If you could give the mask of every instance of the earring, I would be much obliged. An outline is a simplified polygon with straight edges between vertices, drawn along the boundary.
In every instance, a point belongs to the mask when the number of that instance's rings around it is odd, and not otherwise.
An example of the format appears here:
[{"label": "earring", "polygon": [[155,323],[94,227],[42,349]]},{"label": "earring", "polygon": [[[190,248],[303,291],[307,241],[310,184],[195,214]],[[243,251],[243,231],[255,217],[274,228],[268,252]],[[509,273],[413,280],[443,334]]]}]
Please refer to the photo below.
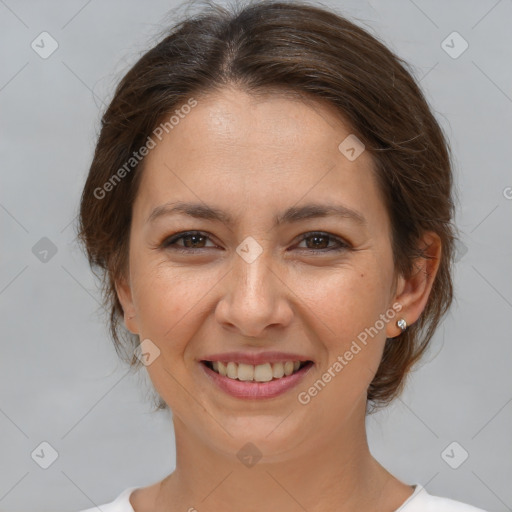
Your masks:
[{"label": "earring", "polygon": [[401,330],[403,333],[406,329],[407,327],[407,324],[405,320],[404,319],[400,319],[397,321],[397,325]]}]

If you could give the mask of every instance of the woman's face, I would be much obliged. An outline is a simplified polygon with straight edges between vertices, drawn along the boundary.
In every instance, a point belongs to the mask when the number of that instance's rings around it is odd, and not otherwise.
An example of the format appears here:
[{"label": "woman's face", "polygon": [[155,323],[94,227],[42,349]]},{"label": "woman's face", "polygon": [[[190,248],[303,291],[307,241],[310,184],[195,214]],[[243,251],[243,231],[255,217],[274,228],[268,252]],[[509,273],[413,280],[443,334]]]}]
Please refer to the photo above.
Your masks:
[{"label": "woman's face", "polygon": [[[197,103],[149,152],[133,210],[129,258],[129,280],[117,285],[128,328],[150,344],[142,351],[150,353],[147,369],[155,388],[172,410],[178,435],[179,429],[215,450],[233,456],[249,440],[268,458],[278,458],[293,449],[299,451],[363,428],[367,389],[379,365],[386,338],[400,334],[395,320],[405,315],[396,312],[389,219],[372,173],[370,155],[357,146],[342,152],[338,147],[351,132],[328,107],[275,96],[259,99],[237,90],[230,89],[197,99]],[[277,395],[250,399],[234,396],[215,384],[201,362],[213,355],[237,351],[248,355],[271,351],[298,355],[314,363],[296,385]],[[226,218],[219,220],[212,215],[194,216],[169,211],[176,202],[189,203],[221,213]],[[308,206],[345,208],[357,214],[307,215],[316,211]],[[199,236],[186,236],[172,243],[171,235],[198,230]],[[245,386],[265,386],[246,381]],[[397,294],[404,283],[398,279]]]}]

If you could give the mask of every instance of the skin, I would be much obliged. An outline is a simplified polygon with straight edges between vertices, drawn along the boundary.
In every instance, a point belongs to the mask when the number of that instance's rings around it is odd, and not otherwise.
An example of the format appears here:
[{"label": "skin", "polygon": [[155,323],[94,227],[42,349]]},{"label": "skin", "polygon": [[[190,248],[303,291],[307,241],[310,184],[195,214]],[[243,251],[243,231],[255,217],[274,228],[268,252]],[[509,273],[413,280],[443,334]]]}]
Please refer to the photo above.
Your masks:
[{"label": "skin", "polygon": [[[372,159],[367,151],[351,162],[337,148],[352,131],[328,105],[276,95],[257,97],[231,87],[207,96],[197,97],[198,103],[149,153],[133,209],[128,272],[116,285],[128,329],[158,346],[161,354],[146,368],[157,391],[172,410],[176,442],[176,470],[161,481],[133,492],[130,500],[136,512],[191,509],[229,512],[265,510],[323,512],[395,511],[413,492],[412,487],[394,477],[374,459],[369,450],[365,426],[366,391],[378,367],[386,340],[401,333],[395,322],[403,317],[409,325],[417,320],[425,306],[439,264],[440,240],[434,233],[426,233],[423,240],[434,260],[418,259],[414,276],[407,280],[394,274],[390,236],[390,222],[372,172]],[[211,385],[203,374],[199,361],[214,353],[250,349],[298,352],[316,363],[299,386],[273,399],[252,401],[233,398]],[[396,302],[403,308],[306,406],[297,402],[297,393],[308,389],[350,346],[360,333],[375,323]],[[365,227],[345,218],[322,217],[273,228],[273,217],[291,206],[328,201],[355,209],[367,219]],[[200,202],[225,210],[236,219],[232,224],[183,216],[163,216],[152,222],[145,222],[155,207],[174,200]],[[183,254],[161,244],[173,234],[191,230],[203,231],[209,238],[177,240],[177,248],[197,247],[199,252]],[[254,238],[264,251],[250,264],[235,251],[248,235]],[[255,444],[263,456],[254,467],[243,466],[236,454],[247,442]],[[336,247],[336,236],[351,244],[349,249],[325,252],[325,247]],[[335,239],[304,239],[303,234],[320,230]]]}]

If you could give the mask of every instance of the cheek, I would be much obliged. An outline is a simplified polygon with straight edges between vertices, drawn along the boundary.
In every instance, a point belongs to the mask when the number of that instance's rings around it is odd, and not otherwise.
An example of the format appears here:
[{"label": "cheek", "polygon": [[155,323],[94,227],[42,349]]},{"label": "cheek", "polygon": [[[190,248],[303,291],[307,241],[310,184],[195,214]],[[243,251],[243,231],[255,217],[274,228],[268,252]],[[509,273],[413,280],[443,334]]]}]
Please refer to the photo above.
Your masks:
[{"label": "cheek", "polygon": [[[163,341],[172,339],[176,340],[183,339],[184,330],[193,323],[193,318],[200,313],[201,299],[212,284],[205,273],[201,274],[201,278],[183,269],[173,268],[168,265],[157,265],[149,262],[144,268],[143,272],[133,273],[137,276],[134,281],[135,297],[141,335],[147,338]],[[178,348],[177,343],[172,343],[171,346]]]},{"label": "cheek", "polygon": [[[337,375],[335,388],[341,386],[346,390],[351,389],[347,400],[353,399],[367,388],[380,362],[386,336],[385,324],[380,319],[380,315],[386,312],[387,284],[386,274],[380,272],[380,268],[374,263],[368,266],[338,268],[334,271],[315,275],[302,276],[295,281],[300,288],[297,294],[302,298],[310,311],[305,313],[312,323],[312,329],[325,350],[325,372],[341,355],[343,370]],[[331,369],[336,373],[336,367]]]},{"label": "cheek", "polygon": [[344,339],[350,335],[356,334],[370,323],[373,324],[385,306],[385,284],[376,273],[366,269],[345,267],[329,271],[324,269],[320,272],[302,272],[294,275],[293,289],[307,307],[332,331]]}]

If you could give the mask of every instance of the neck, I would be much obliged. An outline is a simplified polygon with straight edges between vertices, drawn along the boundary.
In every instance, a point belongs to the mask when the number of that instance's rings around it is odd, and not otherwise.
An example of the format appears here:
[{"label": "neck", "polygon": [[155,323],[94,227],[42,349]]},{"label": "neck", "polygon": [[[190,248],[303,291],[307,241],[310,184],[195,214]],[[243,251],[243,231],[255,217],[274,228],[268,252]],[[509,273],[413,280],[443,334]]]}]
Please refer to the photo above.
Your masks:
[{"label": "neck", "polygon": [[173,418],[177,450],[175,471],[162,481],[156,501],[154,510],[207,510],[230,512],[245,510],[279,510],[283,512],[295,512],[301,508],[310,512],[330,511],[347,512],[382,509],[383,497],[388,496],[390,488],[398,482],[401,487],[401,495],[393,502],[398,507],[413,490],[395,479],[372,457],[367,442],[364,413],[358,423],[350,425],[345,424],[321,441],[317,440],[313,443],[306,442],[274,459],[265,456],[252,467],[242,464],[236,455],[216,450],[204,440],[195,436],[178,418]]}]

